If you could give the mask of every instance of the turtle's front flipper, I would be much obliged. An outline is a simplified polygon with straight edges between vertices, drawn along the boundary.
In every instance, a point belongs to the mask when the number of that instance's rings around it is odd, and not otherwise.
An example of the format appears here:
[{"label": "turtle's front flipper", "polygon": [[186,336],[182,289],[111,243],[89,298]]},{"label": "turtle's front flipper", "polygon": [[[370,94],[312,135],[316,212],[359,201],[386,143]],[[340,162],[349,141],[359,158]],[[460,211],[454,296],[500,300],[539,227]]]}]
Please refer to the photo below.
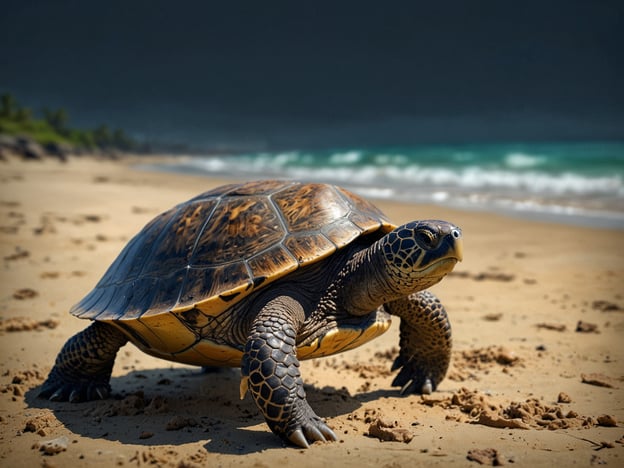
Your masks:
[{"label": "turtle's front flipper", "polygon": [[68,401],[73,402],[107,398],[111,390],[109,382],[116,354],[120,347],[128,341],[125,335],[112,326],[101,322],[94,322],[91,326],[69,339],[58,355],[54,366],[47,379],[42,386],[39,396],[55,401]]},{"label": "turtle's front flipper", "polygon": [[401,394],[418,393],[427,394],[435,390],[446,374],[451,358],[451,326],[444,308],[436,296],[426,290],[383,305],[387,312],[401,317],[400,332],[400,353],[393,364],[392,370],[401,369],[391,385],[401,387]]},{"label": "turtle's front flipper", "polygon": [[271,430],[285,440],[303,447],[308,447],[309,443],[316,441],[337,440],[336,435],[314,412],[307,402],[296,354],[296,331],[304,319],[304,312],[299,302],[287,296],[279,296],[266,304],[254,321],[246,345],[242,363],[241,398],[248,389],[265,418]]}]

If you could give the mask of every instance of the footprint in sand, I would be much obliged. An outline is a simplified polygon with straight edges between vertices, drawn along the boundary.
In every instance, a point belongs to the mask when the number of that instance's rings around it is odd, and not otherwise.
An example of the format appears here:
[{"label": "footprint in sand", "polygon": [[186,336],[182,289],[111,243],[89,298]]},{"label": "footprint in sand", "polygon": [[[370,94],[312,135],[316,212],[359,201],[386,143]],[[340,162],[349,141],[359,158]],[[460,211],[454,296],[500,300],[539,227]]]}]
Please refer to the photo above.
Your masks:
[{"label": "footprint in sand", "polygon": [[16,234],[19,232],[19,228],[26,223],[25,216],[23,213],[14,211],[9,211],[6,216],[7,218],[7,224],[0,226],[0,233],[9,234]]},{"label": "footprint in sand", "polygon": [[[60,272],[56,271],[45,271],[41,273],[40,274],[40,278],[43,279],[56,279],[60,278],[61,274]],[[82,271],[74,270],[64,276],[75,277],[82,277],[86,276],[86,272]]]},{"label": "footprint in sand", "polygon": [[538,329],[552,330],[553,331],[562,332],[566,331],[567,328],[565,324],[547,323],[539,323],[535,325]]},{"label": "footprint in sand", "polygon": [[15,317],[4,320],[0,320],[0,332],[15,332],[39,330],[47,328],[48,329],[54,329],[59,325],[59,321],[54,319],[34,320],[32,318],[22,317]]},{"label": "footprint in sand", "polygon": [[617,304],[606,300],[596,300],[592,302],[592,309],[597,310],[604,312],[623,311],[624,309]]},{"label": "footprint in sand", "polygon": [[39,226],[33,229],[33,233],[36,235],[41,235],[54,234],[58,231],[55,226],[55,221],[60,221],[59,217],[51,213],[44,213],[40,216]]},{"label": "footprint in sand", "polygon": [[14,261],[27,258],[30,256],[30,252],[18,246],[15,247],[15,252],[9,255],[4,257],[4,260],[9,261]]},{"label": "footprint in sand", "polygon": [[24,288],[17,290],[14,292],[12,297],[15,299],[20,300],[32,299],[38,296],[38,292],[33,289],[29,288]]},{"label": "footprint in sand", "polygon": [[74,225],[79,226],[88,223],[100,223],[104,218],[103,216],[95,214],[84,214],[75,216],[71,218],[61,215],[53,213],[42,213],[40,220],[40,226],[33,230],[36,235],[57,233],[55,223],[64,223],[69,222]]},{"label": "footprint in sand", "polygon": [[461,271],[457,272],[452,272],[447,276],[452,277],[471,279],[475,281],[492,281],[509,282],[515,280],[515,275],[497,272],[486,272],[472,273],[465,271]]},{"label": "footprint in sand", "polygon": [[131,212],[134,214],[146,214],[155,211],[155,210],[148,208],[136,206],[134,206],[131,208]]}]

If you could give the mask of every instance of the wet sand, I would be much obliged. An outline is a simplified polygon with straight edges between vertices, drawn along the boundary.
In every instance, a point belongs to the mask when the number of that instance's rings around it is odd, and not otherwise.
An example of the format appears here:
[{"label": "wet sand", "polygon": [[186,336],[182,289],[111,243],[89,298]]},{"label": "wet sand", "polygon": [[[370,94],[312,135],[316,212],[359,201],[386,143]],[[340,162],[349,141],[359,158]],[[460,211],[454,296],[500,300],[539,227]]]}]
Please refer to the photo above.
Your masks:
[{"label": "wet sand", "polygon": [[2,257],[0,307],[0,466],[260,466],[465,466],[500,463],[521,466],[624,465],[624,277],[622,232],[528,221],[490,214],[386,202],[377,203],[395,223],[422,218],[445,218],[461,226],[465,235],[464,259],[455,272],[432,289],[445,303],[453,325],[454,353],[451,369],[437,392],[429,396],[400,396],[391,383],[390,365],[398,350],[398,319],[383,337],[355,350],[332,357],[304,362],[301,367],[310,404],[339,436],[338,443],[316,443],[307,450],[286,446],[268,429],[249,396],[239,401],[239,372],[236,368],[205,375],[195,368],[152,358],[128,344],[119,352],[112,378],[113,397],[109,400],[76,404],[52,403],[35,397],[65,340],[89,324],[68,314],[68,309],[93,287],[127,241],[151,218],[167,208],[220,184],[219,180],[133,170],[125,163],[83,158],[64,164],[54,161],[28,163],[15,160],[0,163],[0,245]]}]

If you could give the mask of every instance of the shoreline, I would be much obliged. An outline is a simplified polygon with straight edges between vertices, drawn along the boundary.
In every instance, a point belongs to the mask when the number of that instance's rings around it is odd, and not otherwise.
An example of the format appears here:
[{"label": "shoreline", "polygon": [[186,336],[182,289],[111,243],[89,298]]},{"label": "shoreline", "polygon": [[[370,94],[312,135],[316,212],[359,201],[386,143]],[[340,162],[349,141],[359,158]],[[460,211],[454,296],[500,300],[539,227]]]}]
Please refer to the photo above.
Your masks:
[{"label": "shoreline", "polygon": [[[483,191],[476,194],[467,194],[452,193],[458,188],[426,187],[431,193],[408,191],[404,193],[400,187],[394,188],[384,185],[369,185],[346,180],[342,181],[330,180],[324,174],[316,175],[312,171],[310,175],[304,175],[296,179],[317,182],[324,182],[343,186],[371,200],[413,204],[428,204],[467,212],[492,213],[532,221],[554,222],[566,225],[624,230],[624,208],[621,212],[614,209],[619,205],[613,205],[611,211],[605,207],[592,206],[591,200],[575,199],[543,199],[538,201],[535,196],[523,200],[497,199],[496,192]],[[289,179],[287,174],[282,173],[230,174],[215,168],[213,173],[198,169],[188,161],[208,159],[212,156],[179,156],[148,161],[138,160],[134,166],[135,170],[199,176],[208,180],[212,178],[236,181],[249,178],[266,179]]]},{"label": "shoreline", "polygon": [[[132,167],[140,157],[118,161],[72,158],[68,161],[0,162],[0,244],[2,251],[2,284],[0,291],[0,459],[5,466],[69,465],[79,467],[155,465],[160,466],[271,466],[278,464],[309,466],[478,466],[466,457],[479,455],[519,466],[621,464],[624,457],[624,349],[620,346],[624,325],[624,253],[619,230],[526,220],[495,214],[385,200],[374,201],[394,223],[431,218],[447,219],[463,228],[465,260],[433,290],[447,307],[453,330],[454,349],[452,366],[438,391],[427,397],[398,395],[389,369],[398,345],[398,320],[378,339],[347,353],[301,363],[309,403],[339,436],[339,443],[315,443],[307,451],[285,446],[269,430],[249,397],[239,401],[239,373],[236,369],[205,375],[199,369],[149,357],[130,344],[120,350],[112,375],[113,399],[78,404],[52,403],[35,397],[65,340],[89,324],[68,314],[69,308],[91,290],[128,240],[158,213],[226,181],[202,176],[142,171]],[[377,418],[393,422],[413,437],[410,442],[384,442],[368,435]],[[45,456],[45,442],[65,439],[65,448]]]}]

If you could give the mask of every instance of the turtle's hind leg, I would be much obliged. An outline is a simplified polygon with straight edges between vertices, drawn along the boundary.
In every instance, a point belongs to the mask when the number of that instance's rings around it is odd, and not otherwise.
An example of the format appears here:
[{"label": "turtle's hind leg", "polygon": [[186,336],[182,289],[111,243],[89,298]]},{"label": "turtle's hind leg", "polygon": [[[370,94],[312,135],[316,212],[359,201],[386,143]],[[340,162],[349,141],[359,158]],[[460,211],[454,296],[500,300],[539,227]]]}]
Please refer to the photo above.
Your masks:
[{"label": "turtle's hind leg", "polygon": [[108,398],[111,390],[109,382],[115,358],[118,351],[128,340],[124,334],[113,326],[100,322],[94,322],[91,326],[69,339],[58,355],[54,366],[47,379],[42,386],[39,396],[54,401],[67,401],[74,402]]}]

